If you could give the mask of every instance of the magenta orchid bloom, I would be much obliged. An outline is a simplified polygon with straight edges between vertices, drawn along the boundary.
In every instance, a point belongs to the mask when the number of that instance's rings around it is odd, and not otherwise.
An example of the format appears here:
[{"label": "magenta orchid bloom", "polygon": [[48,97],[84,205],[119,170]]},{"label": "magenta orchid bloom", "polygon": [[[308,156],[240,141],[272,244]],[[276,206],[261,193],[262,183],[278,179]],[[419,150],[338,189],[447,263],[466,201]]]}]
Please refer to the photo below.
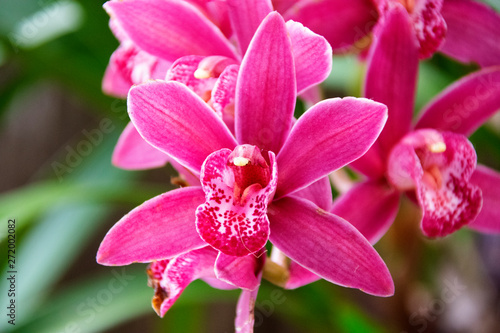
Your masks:
[{"label": "magenta orchid bloom", "polygon": [[461,62],[475,62],[484,67],[494,65],[500,65],[500,45],[497,34],[497,28],[500,24],[500,15],[491,8],[481,2],[473,0],[353,0],[349,1],[335,0],[274,0],[275,8],[283,12],[283,17],[302,23],[313,31],[325,37],[333,47],[334,52],[348,51],[352,47],[363,49],[369,44],[363,37],[369,36],[375,26],[384,20],[387,12],[396,6],[402,6],[408,13],[407,20],[411,23],[412,32],[419,42],[419,58],[429,58],[434,52],[439,51]]},{"label": "magenta orchid bloom", "polygon": [[[422,211],[421,227],[424,234],[430,237],[443,237],[466,225],[475,229],[492,232],[500,232],[500,217],[495,203],[499,200],[500,174],[483,166],[476,167],[476,154],[472,144],[465,138],[500,108],[500,67],[490,67],[469,75],[450,86],[426,106],[415,126],[411,126],[414,103],[418,61],[416,56],[419,46],[408,20],[408,13],[402,8],[396,8],[387,14],[385,21],[375,31],[373,47],[368,57],[369,65],[366,79],[365,96],[387,104],[389,111],[388,122],[379,138],[366,155],[351,165],[369,178],[358,184],[335,202],[331,211],[349,220],[373,243],[381,237],[392,223],[398,210],[400,193],[413,193]],[[357,204],[365,208],[361,211],[353,209],[352,204],[355,200]]]},{"label": "magenta orchid bloom", "polygon": [[[209,2],[170,0],[129,0],[125,1],[110,1],[104,5],[111,16],[113,30],[120,40],[125,40],[112,57],[104,82],[108,92],[114,87],[119,91],[128,91],[132,84],[140,83],[152,78],[166,79],[183,83],[209,103],[234,133],[234,112],[235,84],[240,62],[255,31],[264,17],[273,10],[270,1],[243,1]],[[297,83],[297,92],[309,100],[319,100],[312,93],[306,94],[311,88],[324,80],[331,71],[331,47],[323,37],[315,34],[297,22],[289,21],[286,26],[291,38]],[[168,156],[158,151],[142,140],[133,126],[129,125],[120,138],[113,155],[113,164],[121,168],[134,170],[161,167],[169,160]],[[172,64],[167,72],[164,66],[156,66],[165,70],[162,76],[151,70],[151,59],[157,59],[157,62]],[[142,56],[131,56],[121,50],[124,44],[134,46]],[[140,73],[143,81],[128,79],[129,84],[123,83],[123,74]],[[238,42],[236,50],[227,36],[232,36]],[[141,63],[139,59],[147,59],[147,63]],[[204,31],[203,35],[197,34],[200,29]],[[151,77],[146,77],[146,73],[151,73]],[[181,174],[185,174],[184,170],[179,170]]]},{"label": "magenta orchid bloom", "polygon": [[[120,220],[107,234],[98,251],[97,261],[105,265],[126,265],[131,263],[164,260],[180,260],[187,255],[195,266],[189,266],[188,277],[184,276],[170,287],[170,283],[180,279],[154,275],[154,281],[160,284],[159,293],[164,296],[160,313],[170,306],[168,287],[180,290],[192,279],[202,277],[214,278],[204,268],[213,266],[217,279],[244,289],[238,305],[237,327],[252,327],[251,309],[260,281],[263,253],[268,240],[286,256],[324,279],[340,285],[360,289],[372,295],[388,296],[393,294],[394,286],[386,265],[366,239],[349,223],[335,215],[327,212],[303,197],[307,197],[323,184],[326,175],[362,156],[377,138],[387,118],[385,105],[365,99],[350,98],[325,100],[313,106],[293,124],[293,115],[297,92],[292,42],[284,21],[278,13],[272,12],[263,21],[249,45],[237,76],[235,106],[235,137],[222,120],[202,98],[184,85],[174,81],[153,81],[133,87],[128,96],[129,114],[140,135],[150,144],[171,157],[200,177],[201,185],[174,190],[145,202]],[[164,272],[169,276],[182,276],[181,266],[168,263]],[[213,254],[196,254],[200,248]]]},{"label": "magenta orchid bloom", "polygon": [[380,13],[380,21],[384,20],[387,14],[396,7],[405,8],[408,14],[407,19],[412,27],[412,34],[416,37],[419,47],[419,58],[424,59],[430,57],[437,51],[463,62],[475,62],[482,66],[500,65],[500,48],[494,27],[500,25],[500,15],[486,5],[473,0],[374,0]]}]

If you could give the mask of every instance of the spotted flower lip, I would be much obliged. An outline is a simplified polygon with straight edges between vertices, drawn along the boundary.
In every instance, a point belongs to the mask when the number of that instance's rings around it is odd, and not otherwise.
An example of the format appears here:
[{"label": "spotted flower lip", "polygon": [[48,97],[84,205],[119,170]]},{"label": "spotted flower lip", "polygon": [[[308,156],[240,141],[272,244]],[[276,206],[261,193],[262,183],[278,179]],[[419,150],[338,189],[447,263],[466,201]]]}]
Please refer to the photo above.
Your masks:
[{"label": "spotted flower lip", "polygon": [[482,195],[479,186],[470,183],[470,178],[476,166],[476,155],[473,146],[464,136],[448,132],[440,132],[430,129],[421,129],[413,132],[404,137],[393,149],[389,157],[388,180],[397,188],[403,191],[415,189],[423,214],[422,221],[422,230],[427,237],[443,237],[459,229],[474,220],[480,211],[482,204]]},{"label": "spotted flower lip", "polygon": [[[191,187],[172,191],[144,203],[116,224],[105,237],[98,252],[98,263],[112,265],[166,259],[209,245],[220,251],[217,261],[238,263],[262,248],[268,239],[288,257],[329,281],[380,296],[392,295],[394,286],[387,268],[378,254],[353,226],[344,220],[319,208],[308,200],[296,198],[294,194],[325,177],[329,173],[358,158],[367,151],[379,134],[387,118],[386,106],[367,99],[350,98],[325,100],[311,107],[292,126],[296,95],[296,87],[291,42],[283,18],[274,11],[264,19],[250,43],[237,77],[235,107],[235,137],[225,124],[199,96],[179,82],[150,82],[132,87],[128,99],[130,116],[139,133],[151,144],[200,176],[202,187]],[[257,211],[257,220],[250,223],[230,224],[226,212],[246,213]],[[149,224],[145,233],[135,227],[146,220]],[[216,264],[216,275],[232,279],[219,271],[225,266]],[[227,200],[227,196],[237,196],[237,200]],[[157,226],[162,232],[150,233]],[[244,242],[237,236],[249,237]],[[329,264],[323,264],[326,256]]]},{"label": "spotted flower lip", "polygon": [[268,152],[271,167],[265,160],[257,147],[248,145],[239,145],[232,152],[228,149],[223,149],[210,154],[202,167],[201,175],[202,187],[206,195],[206,203],[198,207],[196,225],[201,238],[218,250],[228,255],[242,256],[257,252],[264,247],[269,237],[269,221],[266,214],[268,204],[272,199],[276,189],[278,173],[276,161],[274,153]]},{"label": "spotted flower lip", "polygon": [[[388,122],[378,139],[366,154],[350,165],[369,178],[355,186],[336,201],[331,211],[343,217],[352,223],[373,243],[382,237],[394,220],[398,211],[401,194],[408,190],[415,191],[416,197],[423,212],[421,226],[423,233],[431,237],[444,236],[466,225],[471,228],[489,232],[500,232],[500,219],[492,202],[500,200],[499,193],[492,188],[500,185],[500,173],[483,166],[476,167],[476,156],[473,148],[466,137],[471,134],[500,108],[500,66],[485,68],[468,75],[449,86],[421,110],[418,119],[412,124],[418,66],[417,54],[419,46],[408,20],[408,12],[401,6],[396,6],[386,14],[385,20],[378,26],[374,34],[374,42],[368,56],[368,67],[364,90],[364,96],[388,105],[389,113]],[[363,215],[358,214],[353,207],[354,202],[365,207]]]}]

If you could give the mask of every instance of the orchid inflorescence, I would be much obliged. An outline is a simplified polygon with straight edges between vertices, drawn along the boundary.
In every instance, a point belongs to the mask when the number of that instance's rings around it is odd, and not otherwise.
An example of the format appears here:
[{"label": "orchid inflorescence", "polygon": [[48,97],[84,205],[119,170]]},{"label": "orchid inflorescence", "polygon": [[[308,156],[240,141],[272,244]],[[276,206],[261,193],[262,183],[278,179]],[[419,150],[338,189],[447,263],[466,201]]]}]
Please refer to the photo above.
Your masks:
[{"label": "orchid inflorescence", "polygon": [[[148,200],[121,219],[104,237],[96,258],[102,265],[126,265],[136,262],[150,262],[147,273],[154,291],[153,308],[163,317],[189,283],[198,278],[219,289],[242,289],[235,322],[237,332],[253,332],[253,306],[262,277],[289,290],[321,279],[379,296],[392,296],[395,288],[389,270],[372,245],[384,235],[396,217],[401,196],[406,194],[421,208],[421,231],[430,238],[443,237],[465,226],[484,232],[500,232],[500,216],[494,202],[500,198],[500,173],[476,163],[476,152],[467,137],[500,108],[500,45],[492,41],[500,16],[490,8],[473,0],[432,0],[398,1],[394,0],[246,1],[123,0],[107,2],[104,7],[111,16],[110,27],[120,42],[105,73],[103,89],[106,93],[126,98],[131,122],[122,133],[113,155],[113,164],[120,168],[137,170],[160,167],[170,162],[179,173],[184,186]],[[430,57],[437,50],[464,62],[474,61],[483,68],[455,82],[427,105],[412,125],[419,59]],[[363,99],[353,97],[321,99],[319,84],[331,73],[332,53],[358,50],[367,64]],[[328,175],[347,165],[365,177],[334,200]],[[297,97],[303,99],[310,108],[296,119],[294,115]],[[480,103],[466,102],[479,94]],[[479,39],[474,31],[484,32]]]}]

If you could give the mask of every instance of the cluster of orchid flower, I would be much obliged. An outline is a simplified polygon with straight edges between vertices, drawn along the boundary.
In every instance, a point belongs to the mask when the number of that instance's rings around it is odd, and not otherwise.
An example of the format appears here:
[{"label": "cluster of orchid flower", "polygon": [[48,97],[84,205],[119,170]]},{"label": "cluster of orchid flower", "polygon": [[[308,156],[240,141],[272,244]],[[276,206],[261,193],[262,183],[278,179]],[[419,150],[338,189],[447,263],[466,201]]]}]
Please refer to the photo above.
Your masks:
[{"label": "cluster of orchid flower", "polygon": [[[112,56],[102,85],[105,93],[126,98],[131,121],[119,139],[113,157],[114,166],[134,170],[161,167],[169,161],[180,174],[182,187],[148,200],[125,216],[109,231],[98,250],[97,261],[105,265],[126,265],[136,262],[150,262],[147,273],[154,291],[153,308],[163,317],[189,283],[198,278],[219,289],[242,289],[235,323],[237,332],[253,332],[253,306],[262,277],[285,288],[296,288],[320,279],[378,296],[391,296],[395,288],[388,268],[373,247],[394,221],[402,193],[410,197],[422,210],[421,230],[430,238],[446,236],[464,226],[485,232],[500,232],[500,213],[495,203],[500,199],[500,174],[484,166],[477,166],[475,149],[466,137],[500,108],[500,71],[499,14],[475,0],[350,0],[275,0],[123,0],[106,2],[105,7],[111,17],[110,26],[121,44]],[[476,62],[482,68],[454,83],[427,105],[412,126],[412,121],[419,59],[428,58],[438,50],[462,62]],[[363,98],[346,97],[320,100],[319,85],[331,72],[332,53],[351,51],[362,43],[367,45],[360,57],[368,63]],[[329,174],[347,165],[365,177],[333,201]],[[301,117],[293,118],[297,96],[311,106]]]}]

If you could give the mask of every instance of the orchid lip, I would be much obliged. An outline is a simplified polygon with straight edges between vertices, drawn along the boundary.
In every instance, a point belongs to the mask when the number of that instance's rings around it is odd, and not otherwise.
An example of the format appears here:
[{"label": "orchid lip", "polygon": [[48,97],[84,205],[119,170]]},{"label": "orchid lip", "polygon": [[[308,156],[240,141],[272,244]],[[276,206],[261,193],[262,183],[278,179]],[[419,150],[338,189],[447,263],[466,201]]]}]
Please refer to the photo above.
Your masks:
[{"label": "orchid lip", "polygon": [[[208,156],[202,168],[201,177],[202,186],[206,198],[205,203],[199,206],[196,213],[197,218],[196,225],[201,238],[213,247],[226,255],[242,257],[260,250],[267,242],[270,230],[267,215],[267,206],[274,196],[277,183],[277,165],[273,152],[261,151],[258,147],[246,144],[237,146],[234,150],[224,149],[215,152]],[[269,155],[266,160],[265,155]]]}]

